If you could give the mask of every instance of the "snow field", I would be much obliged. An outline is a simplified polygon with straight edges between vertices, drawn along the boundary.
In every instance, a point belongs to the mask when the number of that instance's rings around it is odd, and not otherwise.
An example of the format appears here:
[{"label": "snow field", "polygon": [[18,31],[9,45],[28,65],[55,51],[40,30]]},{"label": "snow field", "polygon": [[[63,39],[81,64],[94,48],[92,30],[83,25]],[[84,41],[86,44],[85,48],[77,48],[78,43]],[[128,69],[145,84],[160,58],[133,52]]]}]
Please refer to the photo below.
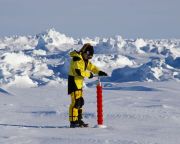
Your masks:
[{"label": "snow field", "polygon": [[[180,40],[175,39],[169,40],[148,40],[140,38],[136,39],[124,39],[120,36],[116,36],[111,38],[88,38],[74,39],[58,32],[54,29],[50,29],[35,36],[16,36],[0,38],[0,114],[0,143],[7,144],[74,144],[97,144],[101,143],[112,144],[179,144],[180,124],[180,99],[179,95],[180,63]],[[101,69],[109,73],[109,77],[101,79],[103,86],[104,124],[108,127],[104,129],[92,128],[97,124],[96,119],[96,88],[97,78],[90,80],[86,79],[84,86],[84,97],[85,101],[84,110],[84,120],[90,124],[90,128],[82,128],[70,129],[68,119],[68,110],[70,102],[70,98],[67,94],[67,76],[70,59],[69,52],[73,50],[77,50],[81,48],[83,44],[89,42],[93,44],[95,49],[95,55],[91,61]]]},{"label": "snow field", "polygon": [[[1,90],[0,105],[1,118],[0,123],[0,142],[5,143],[16,143],[20,144],[25,143],[46,144],[50,143],[54,144],[59,143],[91,143],[134,144],[178,144],[179,140],[180,115],[179,111],[180,107],[179,104],[180,100],[179,95],[179,82],[169,81],[167,82],[155,82],[151,83],[147,82],[120,83],[113,83],[109,84],[103,83],[104,124],[108,127],[104,129],[93,128],[82,128],[72,129],[68,128],[69,124],[68,119],[68,108],[70,103],[70,99],[65,91],[66,87],[62,85],[50,86],[45,86],[34,88],[10,88],[6,89],[7,94]],[[96,119],[96,90],[94,86],[84,89],[85,106],[84,107],[84,120],[89,123],[91,127],[97,124]]]}]

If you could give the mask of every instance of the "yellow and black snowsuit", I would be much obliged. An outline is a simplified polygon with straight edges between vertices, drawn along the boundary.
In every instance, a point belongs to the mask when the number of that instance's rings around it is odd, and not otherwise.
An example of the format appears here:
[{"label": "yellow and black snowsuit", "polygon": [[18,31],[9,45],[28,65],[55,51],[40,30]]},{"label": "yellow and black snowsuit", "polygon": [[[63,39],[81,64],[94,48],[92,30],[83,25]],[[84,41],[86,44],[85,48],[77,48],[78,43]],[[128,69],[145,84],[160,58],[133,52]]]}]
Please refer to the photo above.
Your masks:
[{"label": "yellow and black snowsuit", "polygon": [[82,107],[84,104],[83,94],[82,91],[84,78],[89,78],[91,74],[90,72],[97,74],[99,73],[99,69],[88,60],[84,60],[81,54],[81,52],[74,51],[70,53],[70,55],[72,58],[71,62],[70,63],[69,73],[68,80],[68,94],[72,95],[71,96],[71,103],[69,109],[69,122],[78,121],[82,119]]}]

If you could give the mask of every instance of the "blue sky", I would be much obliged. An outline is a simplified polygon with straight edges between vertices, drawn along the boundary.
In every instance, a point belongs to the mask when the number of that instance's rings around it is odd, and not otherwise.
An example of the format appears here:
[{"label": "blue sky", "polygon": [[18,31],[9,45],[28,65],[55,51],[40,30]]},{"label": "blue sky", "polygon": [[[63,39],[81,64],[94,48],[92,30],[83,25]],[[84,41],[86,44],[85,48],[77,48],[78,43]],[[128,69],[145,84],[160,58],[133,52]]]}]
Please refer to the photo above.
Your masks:
[{"label": "blue sky", "polygon": [[180,38],[180,7],[180,0],[0,0],[0,37],[6,36],[17,35],[34,35],[43,31],[47,29],[54,28],[58,31],[72,37],[76,38],[85,37],[87,36],[92,38],[96,36],[104,37],[108,37],[116,35],[120,35],[124,38],[139,38],[139,37],[152,39],[159,38]]}]

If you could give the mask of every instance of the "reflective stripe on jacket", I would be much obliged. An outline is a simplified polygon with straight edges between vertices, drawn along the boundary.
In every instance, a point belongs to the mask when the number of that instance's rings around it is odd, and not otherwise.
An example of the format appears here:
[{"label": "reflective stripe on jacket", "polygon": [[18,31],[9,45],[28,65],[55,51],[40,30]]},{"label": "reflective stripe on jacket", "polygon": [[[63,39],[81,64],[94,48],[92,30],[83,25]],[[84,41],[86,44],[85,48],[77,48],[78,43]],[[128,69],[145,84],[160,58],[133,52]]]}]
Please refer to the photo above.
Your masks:
[{"label": "reflective stripe on jacket", "polygon": [[90,77],[90,72],[95,73],[93,74],[97,74],[99,73],[99,69],[89,61],[84,61],[84,60],[81,55],[82,54],[76,51],[74,51],[70,53],[70,55],[72,58],[71,62],[70,63],[69,73],[68,80],[68,94],[69,94],[77,90],[82,89],[83,85],[83,81],[85,77]]}]

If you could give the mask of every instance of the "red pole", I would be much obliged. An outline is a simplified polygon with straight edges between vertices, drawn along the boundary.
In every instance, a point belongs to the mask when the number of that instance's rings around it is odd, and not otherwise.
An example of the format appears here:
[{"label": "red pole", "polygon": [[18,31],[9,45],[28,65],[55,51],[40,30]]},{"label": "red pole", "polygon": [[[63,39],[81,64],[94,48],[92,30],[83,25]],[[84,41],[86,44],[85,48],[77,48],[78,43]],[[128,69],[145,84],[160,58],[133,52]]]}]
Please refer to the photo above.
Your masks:
[{"label": "red pole", "polygon": [[103,125],[103,110],[102,95],[102,88],[101,83],[99,78],[98,77],[97,91],[97,121],[98,125]]}]

